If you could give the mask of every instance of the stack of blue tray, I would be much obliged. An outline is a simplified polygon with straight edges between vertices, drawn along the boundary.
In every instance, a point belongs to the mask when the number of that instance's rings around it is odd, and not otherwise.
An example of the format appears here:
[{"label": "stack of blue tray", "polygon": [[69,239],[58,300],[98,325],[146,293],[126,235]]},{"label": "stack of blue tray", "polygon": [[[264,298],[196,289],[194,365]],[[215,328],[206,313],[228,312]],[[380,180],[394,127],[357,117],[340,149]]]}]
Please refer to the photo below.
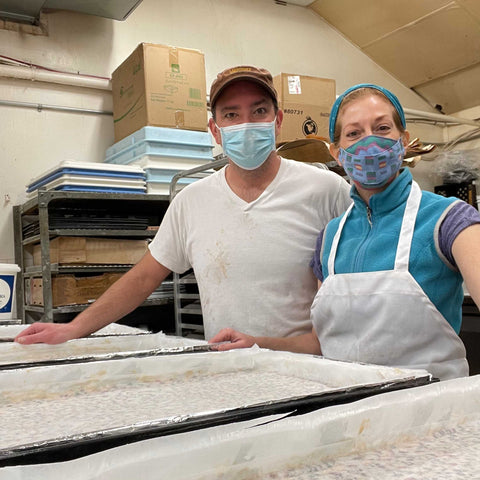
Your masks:
[{"label": "stack of blue tray", "polygon": [[136,165],[127,166],[123,165],[107,165],[103,163],[68,161],[64,161],[32,180],[27,186],[27,196],[34,196],[38,189],[68,191],[99,192],[108,193],[131,193],[146,194],[146,175],[144,171],[140,166]]},{"label": "stack of blue tray", "polygon": [[[106,152],[105,164],[139,165],[144,169],[146,176],[147,192],[164,194],[168,193],[171,180],[176,173],[207,164],[214,160],[212,138],[208,132],[203,132],[169,128],[147,126],[142,128],[108,148]],[[199,176],[190,178],[182,178],[179,182],[180,187],[197,180]]]}]

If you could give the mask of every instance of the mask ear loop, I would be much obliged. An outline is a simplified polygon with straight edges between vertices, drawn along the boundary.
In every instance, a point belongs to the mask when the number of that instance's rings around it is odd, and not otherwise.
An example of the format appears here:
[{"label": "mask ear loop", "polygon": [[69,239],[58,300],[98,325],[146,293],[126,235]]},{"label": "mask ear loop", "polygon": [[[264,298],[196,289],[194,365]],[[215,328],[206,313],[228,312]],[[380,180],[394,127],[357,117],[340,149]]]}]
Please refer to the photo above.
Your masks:
[{"label": "mask ear loop", "polygon": [[214,121],[215,126],[218,131],[220,132],[220,136],[222,148],[223,148],[223,135],[221,127],[219,127],[217,123]]}]

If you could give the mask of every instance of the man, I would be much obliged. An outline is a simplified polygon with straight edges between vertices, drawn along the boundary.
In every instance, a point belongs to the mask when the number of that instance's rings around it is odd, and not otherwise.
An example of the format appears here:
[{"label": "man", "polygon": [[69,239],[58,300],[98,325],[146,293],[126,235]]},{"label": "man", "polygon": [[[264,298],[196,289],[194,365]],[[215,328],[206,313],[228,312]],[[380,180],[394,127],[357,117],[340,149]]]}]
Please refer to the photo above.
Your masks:
[{"label": "man", "polygon": [[209,125],[216,142],[221,144],[230,161],[225,168],[183,189],[174,199],[164,218],[157,234],[144,257],[93,304],[68,324],[36,323],[15,338],[20,343],[60,343],[70,339],[85,336],[124,316],[138,306],[173,271],[181,273],[193,267],[199,287],[206,338],[210,338],[222,328],[231,327],[256,335],[290,336],[308,332],[312,328],[309,316],[310,306],[316,292],[316,280],[309,265],[313,255],[317,235],[331,219],[342,213],[350,202],[348,184],[338,175],[315,167],[279,157],[275,150],[275,138],[281,126],[284,113],[278,109],[277,96],[270,73],[266,70],[248,66],[239,66],[221,72],[211,86],[210,99],[212,114]]}]

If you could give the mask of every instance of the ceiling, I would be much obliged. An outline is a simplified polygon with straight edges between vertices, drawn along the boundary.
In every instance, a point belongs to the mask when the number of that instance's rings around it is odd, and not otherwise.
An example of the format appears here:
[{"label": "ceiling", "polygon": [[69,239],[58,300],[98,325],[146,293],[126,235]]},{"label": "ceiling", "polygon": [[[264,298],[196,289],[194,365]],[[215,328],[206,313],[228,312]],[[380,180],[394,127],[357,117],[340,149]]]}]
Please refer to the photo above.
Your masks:
[{"label": "ceiling", "polygon": [[305,6],[314,11],[379,65],[405,85],[410,88],[443,113],[450,114],[473,107],[480,106],[480,0],[314,0],[287,0],[287,2]]},{"label": "ceiling", "polygon": [[[311,9],[379,65],[441,112],[451,114],[473,107],[480,106],[480,0],[282,0],[274,0],[278,3],[293,3]],[[143,0],[0,0],[0,17],[33,23],[38,20],[41,9],[56,8],[75,11],[124,21]]]},{"label": "ceiling", "polygon": [[40,12],[43,9],[59,9],[72,11],[104,17],[117,20],[125,20],[132,11],[140,4],[142,0],[0,0],[0,18],[10,19],[14,21],[35,24],[39,22]]}]

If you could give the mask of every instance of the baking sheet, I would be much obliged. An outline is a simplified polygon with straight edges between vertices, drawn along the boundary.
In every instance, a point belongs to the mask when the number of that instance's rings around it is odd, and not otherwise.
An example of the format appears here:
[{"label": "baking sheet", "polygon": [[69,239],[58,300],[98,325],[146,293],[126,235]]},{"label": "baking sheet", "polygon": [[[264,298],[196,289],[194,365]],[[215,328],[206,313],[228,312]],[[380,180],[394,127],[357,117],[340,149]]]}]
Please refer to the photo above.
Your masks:
[{"label": "baking sheet", "polygon": [[432,384],[425,386],[378,395],[344,405],[334,406],[303,415],[286,417],[274,416],[147,440],[122,446],[65,462],[7,467],[0,469],[0,479],[17,480],[65,480],[129,480],[133,478],[152,480],[171,478],[176,480],[277,479],[286,478],[300,480],[312,478],[326,480],[376,479],[389,480],[460,480],[480,478],[480,463],[478,459],[478,449],[480,406],[480,375]]},{"label": "baking sheet", "polygon": [[71,458],[129,442],[274,414],[305,408],[311,409],[354,400],[390,390],[428,383],[432,378],[427,372],[332,361],[312,356],[255,349],[128,359],[0,371],[0,402],[2,406],[2,421],[0,425],[0,466],[22,463],[36,463]]},{"label": "baking sheet", "polygon": [[18,325],[22,323],[23,322],[19,319],[17,319],[11,318],[13,319],[4,319],[0,320],[0,326],[11,325]]},{"label": "baking sheet", "polygon": [[58,345],[37,344],[29,345],[22,345],[15,342],[0,342],[0,370],[67,363],[75,363],[134,357],[196,352],[209,347],[206,341],[189,339],[180,337],[168,336],[160,332],[156,334],[137,335],[99,335],[86,338],[75,339]]},{"label": "baking sheet", "polygon": [[[149,333],[148,331],[138,328],[116,323],[112,323],[96,331],[90,336],[107,336],[126,335],[145,334]],[[29,324],[1,325],[0,323],[0,342],[11,341],[22,331],[30,326]]]},{"label": "baking sheet", "polygon": [[[208,447],[195,448],[191,443],[189,449],[183,441],[182,452],[189,457],[191,447],[194,452],[193,468],[198,468],[186,475],[187,468],[183,468],[175,478],[202,480],[214,478],[283,479],[307,480],[311,479],[334,480],[366,479],[425,480],[461,480],[480,477],[479,445],[480,425],[480,375],[447,381],[373,397],[353,403],[282,420],[253,429],[248,429],[217,439]],[[207,460],[202,466],[195,462],[200,455]],[[164,469],[156,472],[168,479],[168,472]],[[163,457],[161,461],[170,463],[176,459]],[[159,444],[152,444],[148,448],[162,448]]]}]

